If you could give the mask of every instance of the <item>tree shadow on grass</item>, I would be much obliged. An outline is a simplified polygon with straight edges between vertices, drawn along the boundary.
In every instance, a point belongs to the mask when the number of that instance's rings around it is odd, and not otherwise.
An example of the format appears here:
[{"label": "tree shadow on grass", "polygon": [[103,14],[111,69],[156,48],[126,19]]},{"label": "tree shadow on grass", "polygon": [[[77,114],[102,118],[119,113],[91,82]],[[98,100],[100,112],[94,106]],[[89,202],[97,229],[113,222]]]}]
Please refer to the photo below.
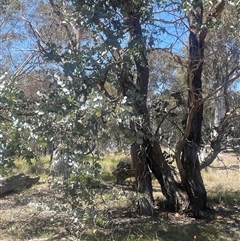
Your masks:
[{"label": "tree shadow on grass", "polygon": [[88,233],[87,235],[83,235],[81,240],[112,240],[119,241],[142,240],[181,241],[189,241],[193,240],[204,241],[211,241],[216,240],[221,241],[238,241],[239,237],[232,226],[234,224],[231,224],[231,228],[222,220],[214,220],[210,221],[206,220],[191,220],[183,216],[179,216],[175,217],[175,214],[166,215],[165,217],[161,216],[157,218],[142,218],[137,220],[131,219],[127,219],[119,221],[117,225],[109,230],[103,229],[94,229],[92,233]]},{"label": "tree shadow on grass", "polygon": [[[240,236],[239,228],[240,224],[240,191],[232,192],[224,191],[226,192],[209,193],[209,205],[214,209],[206,219],[197,220],[187,216],[169,212],[165,201],[160,200],[159,205],[158,216],[152,217],[138,216],[135,205],[128,207],[115,207],[110,211],[103,210],[101,215],[103,222],[99,222],[91,220],[85,224],[80,220],[76,223],[70,220],[71,216],[65,214],[49,211],[32,212],[31,208],[28,204],[31,197],[44,202],[44,198],[48,202],[51,194],[53,199],[52,193],[46,192],[40,199],[40,194],[35,192],[29,193],[29,198],[26,202],[20,203],[10,202],[6,207],[6,211],[10,211],[14,209],[16,214],[14,221],[11,219],[4,221],[2,229],[10,229],[6,234],[25,239],[40,237],[44,235],[50,237],[60,232],[64,232],[64,238],[60,238],[55,240],[84,240],[89,241],[93,240],[104,241],[110,240],[121,241],[146,241],[151,240],[160,241],[216,241],[238,241]],[[19,216],[23,211],[23,216]],[[23,204],[27,205],[23,208]],[[26,212],[30,213],[26,216]],[[68,233],[67,229],[71,230]]]},{"label": "tree shadow on grass", "polygon": [[111,240],[120,241],[127,240],[125,241],[136,240],[146,240],[179,241],[192,241],[190,240],[209,241],[216,240],[221,241],[232,240],[236,241],[239,240],[235,234],[230,232],[226,232],[225,228],[223,228],[224,224],[219,223],[215,222],[197,221],[193,220],[190,222],[184,223],[182,216],[177,218],[178,222],[172,222],[171,218],[165,219],[161,217],[157,219],[151,219],[143,218],[135,222],[132,220],[126,220],[119,225],[106,233],[106,230],[98,230],[92,233],[93,234],[83,235],[81,240]]},{"label": "tree shadow on grass", "polygon": [[[209,203],[212,207],[212,212],[210,212],[206,219],[197,220],[187,216],[174,213],[169,213],[166,209],[165,202],[160,203],[161,207],[159,210],[159,214],[155,217],[142,217],[126,212],[124,216],[112,219],[104,228],[99,228],[95,227],[82,235],[80,240],[88,240],[135,241],[147,240],[164,241],[229,241],[238,241],[240,236],[239,225],[240,227],[240,207],[239,192],[224,192],[217,196],[211,195],[209,199]],[[126,217],[126,214],[130,215],[131,217]]]}]

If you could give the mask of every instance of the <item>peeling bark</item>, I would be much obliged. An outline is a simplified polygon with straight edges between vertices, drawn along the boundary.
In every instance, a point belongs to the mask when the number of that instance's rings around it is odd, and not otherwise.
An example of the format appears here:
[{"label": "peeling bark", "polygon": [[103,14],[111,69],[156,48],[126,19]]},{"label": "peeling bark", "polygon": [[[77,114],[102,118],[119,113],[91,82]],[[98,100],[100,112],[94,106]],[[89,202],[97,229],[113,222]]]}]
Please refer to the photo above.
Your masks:
[{"label": "peeling bark", "polygon": [[[123,69],[124,78],[120,78],[119,82],[122,88],[122,93],[131,99],[133,113],[136,119],[132,119],[131,124],[131,129],[133,134],[142,133],[142,139],[132,144],[131,151],[132,161],[137,173],[138,190],[143,193],[143,199],[140,203],[140,209],[142,214],[152,215],[154,210],[153,201],[151,177],[148,169],[150,168],[160,184],[164,195],[175,211],[183,212],[190,208],[194,216],[199,216],[200,211],[206,208],[207,197],[200,170],[200,165],[197,154],[201,141],[201,130],[203,115],[202,84],[201,78],[204,58],[204,41],[207,34],[207,29],[203,27],[203,2],[197,0],[192,2],[192,9],[188,12],[189,28],[190,32],[189,37],[189,45],[188,88],[189,102],[188,100],[189,112],[185,124],[185,132],[178,144],[176,152],[176,158],[181,178],[181,184],[178,183],[176,177],[163,156],[159,143],[152,141],[152,137],[147,106],[147,99],[149,75],[149,69],[146,54],[146,46],[142,33],[139,14],[128,1],[121,2],[123,5],[130,4],[124,9],[130,9],[127,13],[126,22],[128,25],[131,41],[134,46],[133,56],[137,71],[137,77],[135,82],[133,82],[127,70]],[[206,22],[210,21],[221,13],[224,8],[224,1],[221,1],[217,6],[207,17]]]},{"label": "peeling bark", "polygon": [[[193,8],[188,12],[189,30],[189,58],[188,77],[187,81],[188,85],[188,103],[189,111],[187,120],[185,122],[185,134],[178,147],[177,154],[177,163],[180,168],[181,181],[188,195],[190,203],[189,210],[195,217],[199,217],[200,211],[206,209],[207,195],[206,190],[201,176],[201,172],[199,160],[197,153],[201,143],[201,132],[203,116],[202,86],[202,74],[204,58],[205,39],[207,34],[207,29],[202,27],[203,25],[203,1],[192,1]],[[210,21],[221,13],[224,8],[224,1],[222,1],[217,6],[214,11],[209,14],[206,21]]]}]

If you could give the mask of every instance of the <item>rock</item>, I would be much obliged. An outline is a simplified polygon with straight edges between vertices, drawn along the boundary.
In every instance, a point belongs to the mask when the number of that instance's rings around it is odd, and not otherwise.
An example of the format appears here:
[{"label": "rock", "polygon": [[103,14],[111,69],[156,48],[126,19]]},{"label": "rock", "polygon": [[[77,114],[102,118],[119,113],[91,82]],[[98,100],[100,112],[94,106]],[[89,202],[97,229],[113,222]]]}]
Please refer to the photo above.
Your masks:
[{"label": "rock", "polygon": [[26,188],[28,188],[35,184],[39,181],[40,177],[31,177],[23,173],[19,173],[9,178],[0,178],[0,196],[4,196],[10,193],[14,192],[18,192]]}]

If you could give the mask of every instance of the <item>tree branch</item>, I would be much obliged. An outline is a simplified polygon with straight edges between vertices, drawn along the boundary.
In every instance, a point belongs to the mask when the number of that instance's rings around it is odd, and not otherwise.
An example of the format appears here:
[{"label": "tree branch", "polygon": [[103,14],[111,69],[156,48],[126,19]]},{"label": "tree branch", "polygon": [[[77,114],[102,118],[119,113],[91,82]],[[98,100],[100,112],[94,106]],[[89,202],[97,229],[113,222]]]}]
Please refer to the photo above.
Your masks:
[{"label": "tree branch", "polygon": [[[217,5],[215,9],[209,13],[207,17],[204,25],[206,25],[215,18],[217,18],[222,12],[225,8],[225,4],[226,2],[225,0],[221,0],[221,2]],[[204,40],[207,34],[208,30],[209,29],[205,28],[204,29],[200,31],[200,39]]]},{"label": "tree branch", "polygon": [[155,51],[159,51],[169,54],[169,56],[172,56],[174,58],[175,62],[181,65],[182,66],[187,67],[187,62],[188,60],[181,56],[177,54],[172,52],[171,48],[163,48],[155,47],[157,48],[152,48],[147,50],[151,52]]},{"label": "tree branch", "polygon": [[[49,0],[50,3],[53,9],[54,13],[58,16],[61,21],[61,23],[64,27],[66,30],[68,37],[73,48],[78,49],[79,49],[80,35],[80,33],[78,29],[74,26],[72,22],[66,23],[66,20],[62,12],[55,4],[53,0]],[[69,27],[70,24],[71,30]],[[73,36],[74,33],[74,38]]]}]

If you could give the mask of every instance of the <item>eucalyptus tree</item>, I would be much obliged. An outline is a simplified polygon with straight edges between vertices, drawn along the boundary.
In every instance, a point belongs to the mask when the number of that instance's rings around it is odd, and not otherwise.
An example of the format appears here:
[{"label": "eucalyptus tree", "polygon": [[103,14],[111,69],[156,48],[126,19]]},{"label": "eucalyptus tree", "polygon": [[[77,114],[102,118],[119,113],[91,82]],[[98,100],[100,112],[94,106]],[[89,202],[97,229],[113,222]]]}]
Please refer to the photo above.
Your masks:
[{"label": "eucalyptus tree", "polygon": [[[208,1],[178,1],[169,3],[165,1],[102,0],[78,1],[50,0],[49,4],[42,2],[41,9],[52,9],[49,13],[52,25],[44,25],[25,17],[24,19],[35,39],[38,50],[42,57],[52,63],[52,69],[47,73],[50,78],[53,88],[47,93],[40,91],[36,104],[36,115],[31,121],[37,137],[48,138],[52,136],[58,140],[61,151],[68,154],[68,164],[73,167],[75,159],[79,161],[83,178],[83,169],[87,167],[82,160],[84,155],[91,153],[97,154],[98,142],[112,138],[108,131],[109,125],[113,123],[120,130],[126,141],[131,147],[131,154],[133,165],[137,173],[137,187],[143,196],[139,203],[141,213],[151,215],[155,212],[150,169],[159,182],[164,195],[173,209],[180,212],[189,211],[195,216],[199,216],[202,210],[206,209],[206,191],[201,177],[199,161],[197,155],[201,141],[201,132],[203,113],[202,74],[204,61],[205,41],[209,28],[209,24],[219,17],[225,6],[225,1],[214,2],[209,9]],[[183,127],[178,127],[179,140],[174,154],[180,174],[181,184],[173,169],[169,164],[166,157],[162,151],[160,129],[163,122],[170,116],[169,123],[182,111],[186,111]],[[176,79],[175,67],[186,67],[186,87],[172,93],[172,103],[156,98],[155,107],[151,102],[149,91],[153,96],[161,93],[160,88],[172,78]],[[166,64],[166,68],[170,67],[174,70],[168,75],[159,74],[159,78],[155,83],[160,83],[160,87],[152,89],[154,76],[150,63],[150,53],[168,56],[176,62],[176,66]],[[152,108],[162,106],[167,113],[156,122],[152,121]],[[69,188],[82,180],[77,172],[74,179],[71,174],[68,181]],[[180,49],[184,45],[189,57],[184,58]],[[54,32],[50,26],[59,31],[60,37]],[[183,101],[187,96],[188,102],[183,106]],[[172,87],[177,86],[176,82]]]},{"label": "eucalyptus tree", "polygon": [[[153,17],[153,12],[158,8],[162,12],[161,6],[166,11],[174,11],[175,6],[181,6],[159,2],[143,1],[72,1],[68,6],[66,1],[56,2],[50,1],[56,13],[66,19],[64,23],[72,26],[72,22],[90,31],[93,37],[90,41],[81,43],[81,49],[72,48],[59,51],[57,48],[53,48],[49,45],[42,46],[48,58],[56,59],[62,66],[65,74],[72,78],[74,83],[79,82],[77,92],[84,96],[85,101],[95,92],[101,93],[105,96],[104,101],[109,103],[97,115],[102,118],[110,114],[118,103],[123,103],[131,108],[126,112],[125,120],[120,122],[125,124],[124,129],[126,136],[132,140],[131,150],[132,160],[138,176],[138,190],[144,194],[140,205],[142,213],[149,214],[154,213],[150,168],[160,183],[163,193],[175,210],[185,211],[191,207],[195,216],[199,215],[199,210],[206,208],[206,193],[200,173],[199,161],[196,157],[201,140],[202,104],[202,89],[201,78],[204,55],[204,41],[208,30],[204,25],[220,14],[224,7],[224,2],[214,5],[215,8],[206,14],[206,20],[203,20],[203,2],[185,2],[186,9],[182,13],[187,12],[189,28],[189,58],[188,79],[189,109],[185,124],[185,130],[177,148],[176,157],[181,176],[182,186],[178,183],[175,175],[165,159],[158,141],[155,137],[151,124],[148,106],[149,70],[147,51],[152,48],[153,43],[152,39],[167,30],[159,26],[157,33],[147,27],[156,22]],[[115,87],[116,93],[111,95],[106,87],[107,83]],[[187,23],[178,12],[178,21]],[[173,54],[180,63],[182,58]],[[148,49],[147,40],[151,43]]]}]

